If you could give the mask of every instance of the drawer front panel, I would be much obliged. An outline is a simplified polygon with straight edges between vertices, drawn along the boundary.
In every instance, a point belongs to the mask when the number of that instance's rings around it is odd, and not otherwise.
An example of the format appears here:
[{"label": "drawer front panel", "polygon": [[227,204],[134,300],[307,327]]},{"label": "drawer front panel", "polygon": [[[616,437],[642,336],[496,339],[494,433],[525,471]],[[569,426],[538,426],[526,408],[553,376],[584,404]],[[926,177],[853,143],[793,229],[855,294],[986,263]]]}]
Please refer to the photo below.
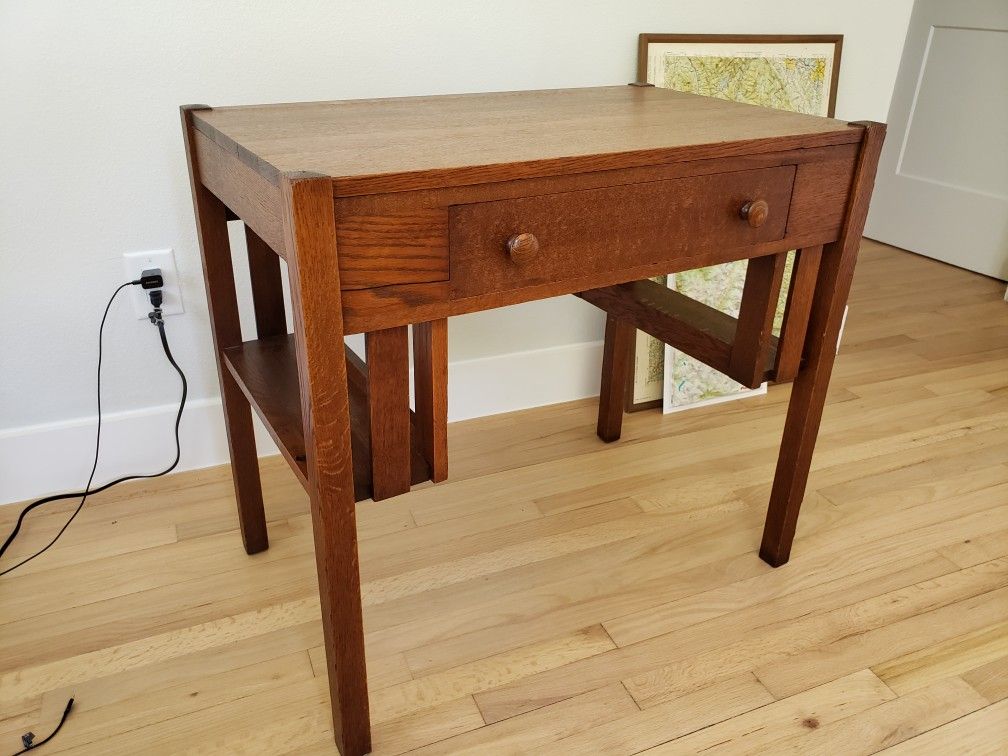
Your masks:
[{"label": "drawer front panel", "polygon": [[[450,278],[451,297],[458,298],[543,284],[555,280],[661,262],[712,248],[732,249],[784,238],[796,167],[782,166],[455,206],[449,212]],[[763,225],[754,226],[741,215],[743,205],[763,200],[767,210]]]}]

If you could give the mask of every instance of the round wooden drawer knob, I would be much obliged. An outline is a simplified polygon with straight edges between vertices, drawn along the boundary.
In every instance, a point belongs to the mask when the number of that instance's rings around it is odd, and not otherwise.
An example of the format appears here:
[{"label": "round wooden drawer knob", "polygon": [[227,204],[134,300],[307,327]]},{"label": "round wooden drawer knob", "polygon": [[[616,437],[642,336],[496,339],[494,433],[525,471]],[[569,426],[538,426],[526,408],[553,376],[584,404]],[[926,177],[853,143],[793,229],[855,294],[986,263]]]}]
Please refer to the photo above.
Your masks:
[{"label": "round wooden drawer knob", "polygon": [[540,248],[537,238],[532,233],[520,233],[509,238],[506,243],[506,249],[512,261],[518,264],[526,263],[532,260],[538,255]]},{"label": "round wooden drawer knob", "polygon": [[765,222],[768,216],[769,211],[769,207],[766,201],[760,199],[746,202],[740,209],[740,215],[742,219],[746,220],[751,227],[756,228],[761,227]]}]

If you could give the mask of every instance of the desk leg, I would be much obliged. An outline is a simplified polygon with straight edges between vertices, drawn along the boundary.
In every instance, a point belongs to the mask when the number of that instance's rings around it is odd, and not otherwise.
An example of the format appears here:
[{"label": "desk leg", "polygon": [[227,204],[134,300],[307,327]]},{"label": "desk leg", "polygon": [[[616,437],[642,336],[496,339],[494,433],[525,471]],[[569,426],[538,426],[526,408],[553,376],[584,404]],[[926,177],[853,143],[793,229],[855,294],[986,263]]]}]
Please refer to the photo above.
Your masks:
[{"label": "desk leg", "polygon": [[308,472],[309,491],[335,742],[344,756],[359,756],[370,751],[369,709],[364,650],[346,364],[336,243],[332,185],[330,179],[286,174],[282,180],[284,200],[284,225],[291,289]]},{"label": "desk leg", "polygon": [[606,322],[597,427],[597,436],[606,443],[618,440],[621,434],[626,394],[633,367],[636,328],[630,321],[607,315]]},{"label": "desk leg", "polygon": [[193,201],[222,400],[241,532],[246,552],[252,554],[267,549],[268,541],[260,477],[250,408],[237,384],[222,360],[223,349],[242,343],[225,207],[202,183],[198,175],[191,148],[192,130],[191,111],[201,106],[182,108],[183,122]]},{"label": "desk leg", "polygon": [[844,308],[847,301],[874,180],[880,150],[885,132],[884,124],[868,123],[865,127],[849,200],[846,219],[839,240],[823,248],[805,342],[805,359],[793,384],[760,552],[761,559],[776,567],[788,562],[800,507],[803,499],[837,346]]}]

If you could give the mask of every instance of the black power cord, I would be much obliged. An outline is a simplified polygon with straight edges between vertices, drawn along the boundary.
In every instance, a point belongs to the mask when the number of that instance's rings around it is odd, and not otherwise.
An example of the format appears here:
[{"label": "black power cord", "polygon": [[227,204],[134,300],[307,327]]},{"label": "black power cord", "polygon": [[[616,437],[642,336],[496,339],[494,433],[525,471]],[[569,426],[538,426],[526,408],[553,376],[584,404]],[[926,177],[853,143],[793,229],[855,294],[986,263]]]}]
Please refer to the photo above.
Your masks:
[{"label": "black power cord", "polygon": [[[168,474],[177,466],[180,458],[180,446],[179,427],[187,396],[187,381],[186,376],[173,357],[167,339],[160,306],[162,293],[159,287],[164,284],[159,271],[144,271],[140,279],[121,284],[111,296],[105,308],[99,330],[97,378],[97,401],[98,415],[93,465],[85,489],[81,491],[53,495],[34,501],[22,510],[13,529],[0,548],[0,558],[6,552],[19,533],[25,517],[32,510],[45,504],[62,500],[80,498],[78,505],[68,520],[46,546],[18,563],[1,571],[0,576],[5,575],[39,556],[55,544],[80,512],[88,496],[99,493],[126,481],[159,477]],[[182,392],[174,426],[175,456],[171,464],[162,471],[150,474],[138,474],[121,477],[95,488],[91,488],[99,458],[102,422],[101,389],[102,340],[105,323],[110,309],[117,295],[130,285],[139,285],[148,290],[154,309],[148,316],[151,322],[158,328],[161,342],[166,358],[181,380]]]},{"label": "black power cord", "polygon": [[74,703],[74,699],[70,698],[58,724],[51,734],[37,743],[34,742],[35,734],[32,732],[25,733],[22,737],[22,743],[24,747],[12,756],[19,756],[43,745],[52,739],[60,730],[66,721]]}]

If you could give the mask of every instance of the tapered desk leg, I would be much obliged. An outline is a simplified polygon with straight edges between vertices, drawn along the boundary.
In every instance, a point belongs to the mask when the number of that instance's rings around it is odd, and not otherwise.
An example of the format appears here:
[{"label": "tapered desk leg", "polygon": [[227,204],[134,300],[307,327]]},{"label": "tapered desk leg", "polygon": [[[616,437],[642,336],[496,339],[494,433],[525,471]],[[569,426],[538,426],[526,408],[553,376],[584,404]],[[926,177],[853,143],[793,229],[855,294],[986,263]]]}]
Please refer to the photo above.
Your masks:
[{"label": "tapered desk leg", "polygon": [[597,427],[597,434],[602,441],[611,442],[619,440],[621,433],[627,385],[633,368],[634,344],[636,336],[636,329],[630,321],[607,315],[604,342]]},{"label": "tapered desk leg", "polygon": [[288,175],[283,177],[285,239],[290,277],[311,509],[335,741],[343,756],[359,756],[370,751],[369,710],[365,664],[352,464],[346,359],[343,347],[343,329],[332,186],[328,178]]},{"label": "tapered desk leg", "polygon": [[181,109],[196,222],[223,406],[240,527],[246,553],[252,554],[267,549],[268,541],[259,470],[250,408],[222,359],[223,350],[241,343],[241,336],[225,206],[201,183],[193,157],[191,112],[203,106],[186,106]]},{"label": "tapered desk leg", "polygon": [[780,566],[788,561],[807,480],[837,346],[843,314],[850,288],[885,130],[884,124],[866,123],[855,172],[845,222],[839,239],[823,249],[805,344],[805,360],[793,384],[760,552],[760,557],[773,566]]}]

